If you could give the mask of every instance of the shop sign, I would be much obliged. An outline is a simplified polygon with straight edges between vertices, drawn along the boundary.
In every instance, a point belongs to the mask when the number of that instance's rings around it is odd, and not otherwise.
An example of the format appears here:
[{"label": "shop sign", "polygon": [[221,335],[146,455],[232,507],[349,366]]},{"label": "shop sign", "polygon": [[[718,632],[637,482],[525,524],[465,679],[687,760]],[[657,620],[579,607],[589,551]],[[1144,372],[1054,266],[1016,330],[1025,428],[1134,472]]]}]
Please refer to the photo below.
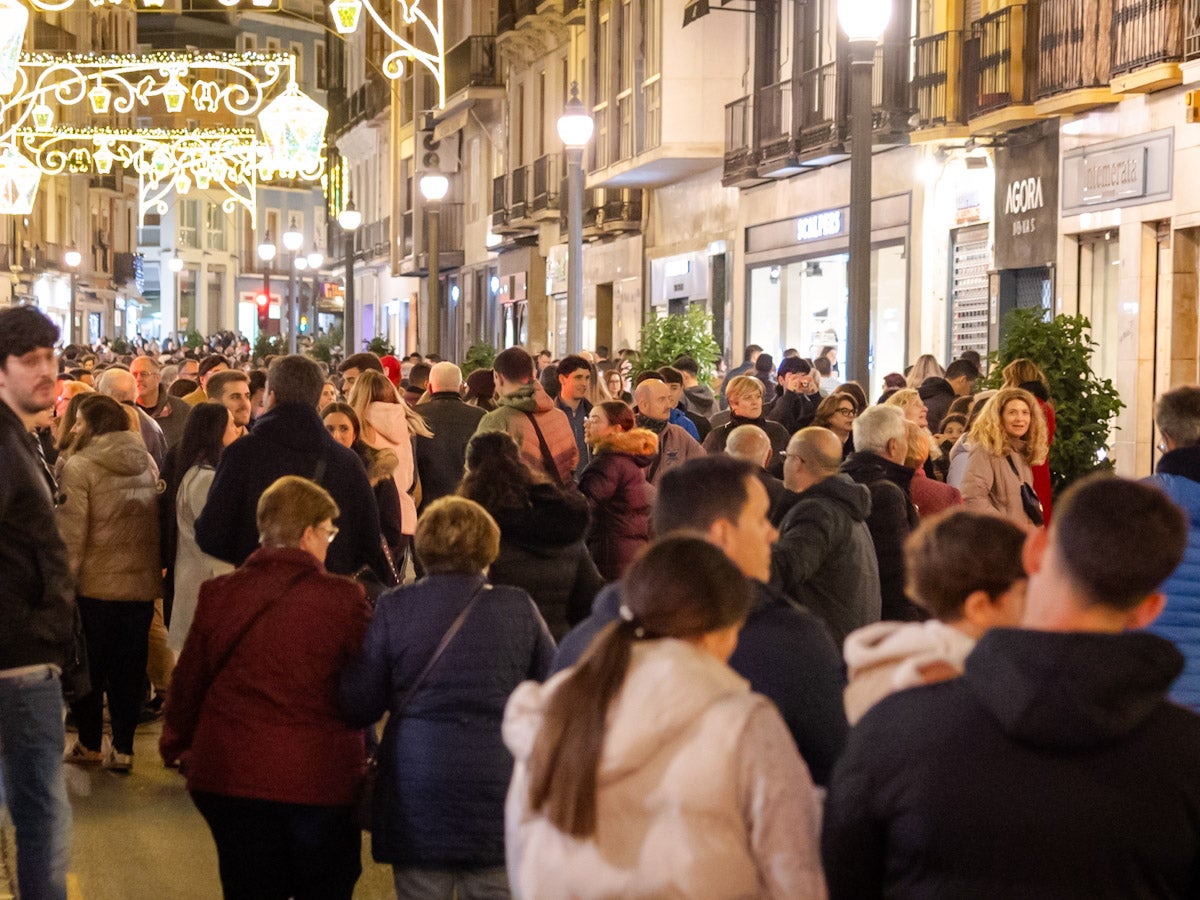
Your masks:
[{"label": "shop sign", "polygon": [[796,241],[800,243],[839,236],[843,233],[845,225],[845,215],[842,209],[824,211],[802,216],[796,219]]},{"label": "shop sign", "polygon": [[1054,259],[1057,233],[1056,200],[1058,185],[1058,147],[1057,132],[1045,128],[1040,136],[1030,141],[997,148],[995,157],[996,171],[996,198],[995,264],[998,269],[1012,269],[1042,266]]},{"label": "shop sign", "polygon": [[1168,130],[1083,148],[1064,154],[1062,168],[1062,212],[1067,215],[1076,215],[1095,210],[1168,200],[1172,197],[1173,130]]}]

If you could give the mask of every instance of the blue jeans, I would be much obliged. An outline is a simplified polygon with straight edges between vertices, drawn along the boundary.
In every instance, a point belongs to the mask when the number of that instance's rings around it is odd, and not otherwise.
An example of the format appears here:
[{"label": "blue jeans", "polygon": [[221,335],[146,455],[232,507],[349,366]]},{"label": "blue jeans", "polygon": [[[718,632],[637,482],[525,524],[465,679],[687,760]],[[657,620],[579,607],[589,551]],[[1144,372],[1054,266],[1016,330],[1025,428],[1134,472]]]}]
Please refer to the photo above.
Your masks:
[{"label": "blue jeans", "polygon": [[64,749],[63,700],[59,677],[48,670],[40,673],[0,679],[0,763],[6,798],[16,833],[19,893],[23,900],[65,900],[71,829],[71,812],[62,771],[62,758]]}]

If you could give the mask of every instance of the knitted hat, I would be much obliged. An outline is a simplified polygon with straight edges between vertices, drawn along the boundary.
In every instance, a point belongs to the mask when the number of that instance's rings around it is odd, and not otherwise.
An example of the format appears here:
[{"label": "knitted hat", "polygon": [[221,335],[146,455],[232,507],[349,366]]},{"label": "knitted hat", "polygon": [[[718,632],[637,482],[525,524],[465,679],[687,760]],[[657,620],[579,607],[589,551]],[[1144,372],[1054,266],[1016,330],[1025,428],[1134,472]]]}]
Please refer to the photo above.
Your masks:
[{"label": "knitted hat", "polygon": [[383,367],[384,374],[393,385],[398,387],[401,379],[401,365],[398,359],[392,355],[386,355],[381,357],[380,361]]}]

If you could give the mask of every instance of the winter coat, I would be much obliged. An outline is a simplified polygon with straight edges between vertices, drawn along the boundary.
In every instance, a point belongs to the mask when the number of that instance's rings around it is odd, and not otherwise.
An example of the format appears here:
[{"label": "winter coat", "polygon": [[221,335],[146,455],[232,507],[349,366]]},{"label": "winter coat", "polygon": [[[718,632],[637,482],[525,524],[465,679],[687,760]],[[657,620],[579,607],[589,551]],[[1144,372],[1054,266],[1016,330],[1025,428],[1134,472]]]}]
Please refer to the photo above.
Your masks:
[{"label": "winter coat", "polygon": [[162,432],[168,450],[178,445],[182,438],[192,407],[179,398],[169,396],[166,390],[160,387],[158,401],[153,407],[143,407],[139,405],[139,409],[155,421]]},{"label": "winter coat", "polygon": [[822,480],[801,493],[779,528],[779,536],[771,551],[771,584],[821,618],[829,628],[835,643],[839,647],[850,632],[879,620],[881,613],[880,581],[871,534],[866,523],[871,507],[871,492],[845,475],[838,474]]},{"label": "winter coat", "polygon": [[0,458],[4,472],[0,478],[0,590],[0,670],[42,664],[65,666],[74,646],[74,623],[76,616],[73,580],[67,549],[57,528],[54,509],[53,478],[39,457],[34,438],[8,404],[0,400]]},{"label": "winter coat", "polygon": [[374,433],[368,438],[369,431],[365,426],[362,430],[364,443],[373,448],[390,450],[396,455],[397,463],[393,476],[400,502],[401,533],[411,535],[415,533],[417,515],[415,503],[410,493],[414,483],[415,467],[412,436],[408,428],[406,407],[402,404],[376,401],[366,406],[365,422]]},{"label": "winter coat", "polygon": [[431,438],[420,436],[416,437],[416,463],[421,485],[421,510],[434,500],[454,493],[464,473],[466,447],[485,414],[483,410],[465,403],[455,391],[433,393],[429,399],[415,408],[424,418],[433,434]]},{"label": "winter coat", "polygon": [[817,408],[818,403],[812,395],[786,390],[774,401],[766,415],[767,420],[779,423],[790,436],[799,430],[812,424]]},{"label": "winter coat", "polygon": [[[486,588],[482,575],[431,575],[384,596],[377,605],[360,657],[343,672],[341,684],[342,707],[353,724],[366,727],[390,713],[377,756],[379,767],[372,811],[372,853],[377,862],[437,869],[498,866],[504,863],[504,803],[513,763],[501,740],[501,723],[507,697],[523,680],[545,678],[553,656],[553,642],[538,611],[525,591],[509,587]],[[478,589],[484,592],[408,705],[402,709],[403,699],[447,631]]]},{"label": "winter coat", "polygon": [[910,484],[911,499],[921,518],[928,518],[946,510],[964,504],[961,492],[956,488],[928,477],[922,467],[914,470],[914,476]]},{"label": "winter coat", "polygon": [[711,417],[717,410],[717,402],[711,387],[703,383],[698,383],[693,386],[684,388],[684,400],[689,411],[706,418]]},{"label": "winter coat", "polygon": [[[564,485],[572,482],[572,474],[578,463],[579,452],[569,421],[538,382],[534,381],[497,400],[497,408],[483,417],[477,426],[476,433],[502,431],[511,435],[521,449],[522,458],[532,471],[544,473]],[[527,415],[533,413],[557,470],[555,473],[547,473],[537,433]]]},{"label": "winter coat", "polygon": [[[286,803],[348,807],[360,793],[365,757],[364,734],[344,721],[338,707],[338,680],[341,670],[360,649],[371,613],[362,588],[348,579],[328,574],[314,556],[298,548],[266,548],[256,551],[238,571],[206,582],[201,589],[195,616],[174,672],[159,746],[164,759],[171,762],[188,751],[187,790]],[[228,653],[224,668],[212,673]]]},{"label": "winter coat", "polygon": [[[1032,467],[1033,488],[1042,505],[1043,519],[1048,526],[1051,520],[1052,502],[1052,484],[1049,460],[1049,454],[1047,459],[1041,463]],[[1056,417],[1054,408],[1051,404],[1039,399],[1039,403],[1046,421],[1047,437],[1047,447],[1052,446],[1056,428]]]},{"label": "winter coat", "polygon": [[548,484],[536,484],[530,489],[528,506],[489,510],[501,530],[500,554],[488,570],[491,582],[522,588],[532,597],[555,639],[560,639],[572,626],[586,617],[596,593],[604,582],[585,543],[589,522],[587,501],[576,492],[564,492]]},{"label": "winter coat", "polygon": [[656,487],[666,473],[684,464],[691,459],[702,457],[706,454],[700,444],[681,428],[668,422],[657,434],[658,442],[658,451],[647,472],[647,480]]},{"label": "winter coat", "polygon": [[702,442],[703,439],[700,434],[697,426],[683,408],[678,406],[671,409],[669,413],[669,422],[683,429],[686,433],[698,442]]},{"label": "winter coat", "polygon": [[592,516],[588,545],[597,568],[603,578],[609,582],[620,579],[639,551],[649,540],[649,518],[654,489],[646,480],[646,472],[657,452],[658,437],[646,429],[635,428],[628,432],[615,432],[596,442],[594,459],[580,477],[579,490],[589,500]]},{"label": "winter coat", "polygon": [[569,897],[686,898],[696,900],[739,897],[818,898],[827,896],[818,857],[820,807],[807,770],[792,745],[777,711],[726,665],[687,642],[663,639],[635,642],[625,679],[609,708],[597,775],[596,801],[598,830],[583,840],[563,834],[538,811],[529,810],[529,761],[549,700],[570,674],[562,673],[543,686],[526,682],[513,693],[504,718],[504,738],[516,761],[506,814],[508,868],[514,893],[528,900]]},{"label": "winter coat", "polygon": [[98,436],[65,462],[58,490],[62,499],[57,511],[58,526],[67,548],[71,572],[76,577],[76,595],[105,600],[151,601],[162,596],[162,583],[158,544],[158,470],[138,434],[131,432],[114,432]]},{"label": "winter coat", "polygon": [[[964,445],[967,457],[964,469],[956,472],[952,456],[950,477],[960,479],[949,483],[960,490],[966,508],[984,512],[996,512],[1021,527],[1028,528],[1033,524],[1025,512],[1021,497],[1021,483],[1032,486],[1032,474],[1029,463],[1021,451],[1023,443],[1011,442],[1012,450],[1006,455],[998,455],[972,441]],[[1011,458],[1016,467],[1016,474],[1008,462]]]},{"label": "winter coat", "polygon": [[181,651],[193,620],[201,584],[211,578],[232,572],[235,567],[203,552],[195,541],[195,522],[206,503],[215,472],[211,466],[199,465],[189,469],[181,480],[176,498],[177,545],[174,566],[174,595],[167,645],[177,653]]},{"label": "winter coat", "polygon": [[855,481],[868,487],[871,494],[871,510],[867,520],[875,550],[879,576],[882,605],[882,619],[903,621],[924,620],[928,615],[905,597],[905,568],[903,544],[919,522],[908,491],[914,471],[868,451],[856,451],[842,464],[842,471]]},{"label": "winter coat", "polygon": [[[728,665],[750,683],[751,689],[768,697],[779,710],[816,784],[825,785],[846,741],[847,727],[842,699],[845,682],[843,661],[823,621],[764,583],[754,582],[756,597]],[[619,617],[620,585],[608,585],[597,597],[590,617],[573,630],[559,645],[553,667],[555,673],[576,663],[604,627]]]},{"label": "winter coat", "polygon": [[1167,598],[1166,608],[1146,630],[1172,642],[1184,657],[1184,671],[1172,687],[1170,696],[1173,701],[1200,712],[1200,447],[1186,447],[1168,451],[1159,461],[1156,474],[1148,480],[1163,490],[1184,512],[1188,519],[1188,541],[1182,562],[1160,588]]},{"label": "winter coat", "polygon": [[1141,633],[1110,634],[991,629],[966,659],[964,677],[900,692],[881,701],[855,726],[827,798],[823,844],[826,873],[833,897],[1018,898],[1114,900],[1200,897],[1200,717],[1167,701],[1167,689],[1182,667],[1181,657],[1165,640]]},{"label": "winter coat", "polygon": [[931,619],[924,622],[878,622],[858,630],[849,635],[843,645],[849,680],[844,694],[848,721],[853,725],[873,706],[886,696],[898,691],[928,683],[925,671],[930,665],[943,669],[947,666],[959,673],[963,671],[966,658],[975,647],[976,641],[965,633],[937,619]]},{"label": "winter coat", "polygon": [[948,380],[940,376],[929,376],[917,388],[920,399],[925,403],[927,411],[927,422],[930,432],[940,433],[940,424],[947,414],[957,395]]},{"label": "winter coat", "polygon": [[777,422],[771,421],[762,416],[753,420],[731,415],[728,422],[719,426],[714,426],[704,444],[704,450],[711,454],[723,453],[729,433],[735,428],[745,424],[752,424],[763,430],[770,441],[773,453],[771,461],[766,467],[769,472],[777,477],[782,477],[783,456],[791,435]]},{"label": "winter coat", "polygon": [[320,474],[319,482],[337,502],[341,514],[335,522],[340,531],[330,547],[325,566],[330,572],[349,575],[368,565],[380,580],[388,580],[388,567],[383,553],[376,500],[361,461],[354,451],[337,443],[327,432],[315,408],[301,403],[276,405],[259,418],[252,432],[231,444],[222,453],[205,508],[195,523],[197,542],[204,552],[238,566],[259,546],[255,510],[262,493],[282,475],[295,475],[311,479]]}]

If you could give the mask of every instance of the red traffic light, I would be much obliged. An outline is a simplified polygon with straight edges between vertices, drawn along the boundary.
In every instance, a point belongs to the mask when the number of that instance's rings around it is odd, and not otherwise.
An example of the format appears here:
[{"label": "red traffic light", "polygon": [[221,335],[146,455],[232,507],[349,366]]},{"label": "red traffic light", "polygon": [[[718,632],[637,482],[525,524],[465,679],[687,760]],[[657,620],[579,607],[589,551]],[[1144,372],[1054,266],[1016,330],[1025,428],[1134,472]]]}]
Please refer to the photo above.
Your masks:
[{"label": "red traffic light", "polygon": [[259,293],[255,299],[256,305],[261,309],[266,309],[269,305],[270,299],[268,295],[264,293]]}]

